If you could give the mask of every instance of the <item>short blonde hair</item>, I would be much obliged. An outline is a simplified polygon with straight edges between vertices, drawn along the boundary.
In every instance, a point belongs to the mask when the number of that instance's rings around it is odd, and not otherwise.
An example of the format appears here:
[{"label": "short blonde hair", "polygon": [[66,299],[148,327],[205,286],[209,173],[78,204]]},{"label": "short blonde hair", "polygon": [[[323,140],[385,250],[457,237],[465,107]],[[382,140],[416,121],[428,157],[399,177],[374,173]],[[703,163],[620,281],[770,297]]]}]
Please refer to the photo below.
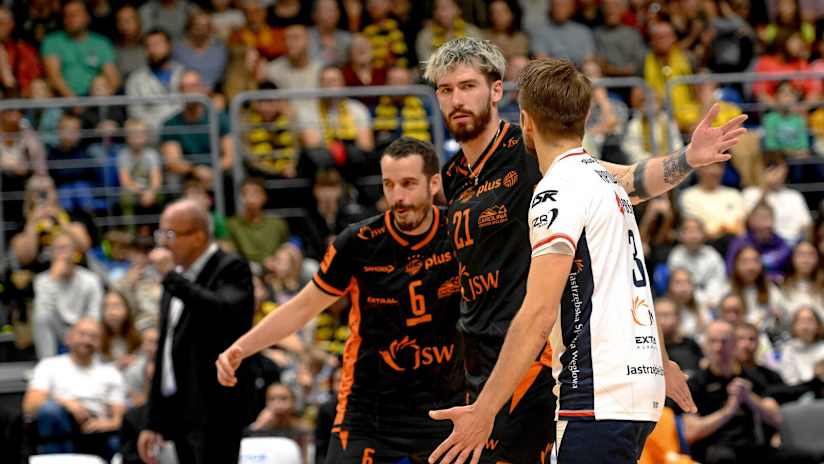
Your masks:
[{"label": "short blonde hair", "polygon": [[447,41],[433,53],[425,65],[424,77],[435,85],[445,75],[459,65],[468,65],[476,68],[487,77],[490,82],[502,80],[505,74],[506,66],[506,61],[500,48],[490,41],[467,37],[463,37]]}]

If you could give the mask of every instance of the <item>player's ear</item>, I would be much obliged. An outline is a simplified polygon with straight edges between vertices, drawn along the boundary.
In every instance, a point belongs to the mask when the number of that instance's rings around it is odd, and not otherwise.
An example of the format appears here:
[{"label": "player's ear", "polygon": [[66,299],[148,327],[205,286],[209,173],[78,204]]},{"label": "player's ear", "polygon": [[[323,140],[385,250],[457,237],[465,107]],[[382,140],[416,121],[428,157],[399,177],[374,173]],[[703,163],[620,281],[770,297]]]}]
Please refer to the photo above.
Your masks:
[{"label": "player's ear", "polygon": [[442,179],[440,173],[436,173],[430,177],[429,181],[430,191],[434,197],[438,195],[438,192],[442,192]]},{"label": "player's ear", "polygon": [[520,125],[522,129],[523,133],[532,136],[533,126],[532,121],[529,115],[525,110],[521,109],[519,114],[520,120]]},{"label": "player's ear", "polygon": [[499,103],[502,99],[504,93],[503,88],[503,81],[497,80],[492,83],[491,88],[491,99],[493,103]]}]

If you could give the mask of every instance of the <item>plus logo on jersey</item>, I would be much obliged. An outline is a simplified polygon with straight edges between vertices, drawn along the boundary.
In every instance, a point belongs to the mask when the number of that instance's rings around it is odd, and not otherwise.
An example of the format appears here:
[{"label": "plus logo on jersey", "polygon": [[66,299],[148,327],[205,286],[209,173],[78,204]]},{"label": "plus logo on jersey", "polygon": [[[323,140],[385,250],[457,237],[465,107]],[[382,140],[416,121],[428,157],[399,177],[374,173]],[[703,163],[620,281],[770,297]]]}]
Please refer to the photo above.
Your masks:
[{"label": "plus logo on jersey", "polygon": [[636,325],[647,327],[654,325],[654,315],[652,310],[645,300],[639,297],[635,297],[631,309],[633,320]]},{"label": "plus logo on jersey", "polygon": [[432,346],[422,347],[418,344],[416,339],[411,339],[406,335],[402,340],[395,340],[391,342],[388,350],[381,350],[380,354],[384,361],[394,370],[398,372],[403,372],[409,370],[416,370],[423,367],[435,364],[438,365],[450,362],[454,354],[454,344],[446,346]]}]

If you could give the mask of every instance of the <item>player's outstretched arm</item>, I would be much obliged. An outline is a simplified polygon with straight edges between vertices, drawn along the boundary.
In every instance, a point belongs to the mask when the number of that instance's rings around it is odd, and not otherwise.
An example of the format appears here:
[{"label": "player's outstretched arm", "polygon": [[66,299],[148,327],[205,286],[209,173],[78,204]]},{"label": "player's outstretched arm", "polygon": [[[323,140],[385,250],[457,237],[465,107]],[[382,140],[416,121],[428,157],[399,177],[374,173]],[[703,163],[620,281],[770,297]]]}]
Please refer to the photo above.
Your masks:
[{"label": "player's outstretched arm", "polygon": [[452,420],[453,430],[449,437],[439,445],[429,458],[430,463],[436,462],[461,464],[471,457],[471,463],[476,464],[492,430],[495,416],[510,397],[547,341],[550,332],[556,320],[559,303],[573,259],[572,255],[556,254],[546,254],[532,258],[527,285],[527,293],[522,306],[510,325],[503,347],[490,378],[475,402],[468,406],[429,412],[432,418],[438,420]]},{"label": "player's outstretched arm", "polygon": [[629,166],[619,165],[605,162],[601,163],[618,181],[626,190],[634,204],[640,203],[665,193],[679,184],[696,168],[728,160],[732,157],[727,152],[747,130],[741,126],[748,116],[740,115],[718,128],[714,128],[710,125],[718,115],[720,105],[714,104],[693,132],[690,144],[677,152],[667,156],[651,158]]},{"label": "player's outstretched arm", "polygon": [[313,281],[308,284],[291,300],[268,315],[259,323],[236,341],[220,355],[216,362],[219,384],[229,387],[234,386],[237,382],[235,373],[242,360],[275,343],[300,329],[314,317],[340,298],[330,295],[320,290]]}]

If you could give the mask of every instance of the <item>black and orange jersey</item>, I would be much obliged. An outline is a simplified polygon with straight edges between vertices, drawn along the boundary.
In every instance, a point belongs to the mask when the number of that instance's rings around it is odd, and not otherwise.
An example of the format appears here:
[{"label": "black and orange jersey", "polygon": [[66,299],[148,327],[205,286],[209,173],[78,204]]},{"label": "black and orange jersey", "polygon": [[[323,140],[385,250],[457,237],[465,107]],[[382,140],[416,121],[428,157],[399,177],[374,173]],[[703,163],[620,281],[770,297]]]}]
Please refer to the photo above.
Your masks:
[{"label": "black and orange jersey", "polygon": [[[527,152],[523,143],[521,130],[518,126],[502,121],[496,135],[474,166],[470,166],[462,152],[458,152],[443,168],[442,173],[445,193],[449,202],[448,211],[449,236],[458,257],[462,299],[461,311],[458,326],[464,336],[466,372],[470,385],[477,392],[492,372],[510,323],[519,309],[525,295],[531,252],[527,217],[534,188],[541,176],[536,157]],[[550,357],[545,353],[543,359],[544,366],[551,367]]]},{"label": "black and orange jersey", "polygon": [[348,422],[347,408],[361,415],[425,416],[429,409],[460,404],[466,391],[461,361],[462,351],[456,326],[460,302],[460,289],[457,279],[457,266],[441,209],[433,207],[434,219],[429,231],[419,236],[409,236],[398,231],[389,212],[350,226],[330,245],[313,283],[332,296],[349,296],[351,303],[349,318],[350,336],[345,345],[336,426]]}]

